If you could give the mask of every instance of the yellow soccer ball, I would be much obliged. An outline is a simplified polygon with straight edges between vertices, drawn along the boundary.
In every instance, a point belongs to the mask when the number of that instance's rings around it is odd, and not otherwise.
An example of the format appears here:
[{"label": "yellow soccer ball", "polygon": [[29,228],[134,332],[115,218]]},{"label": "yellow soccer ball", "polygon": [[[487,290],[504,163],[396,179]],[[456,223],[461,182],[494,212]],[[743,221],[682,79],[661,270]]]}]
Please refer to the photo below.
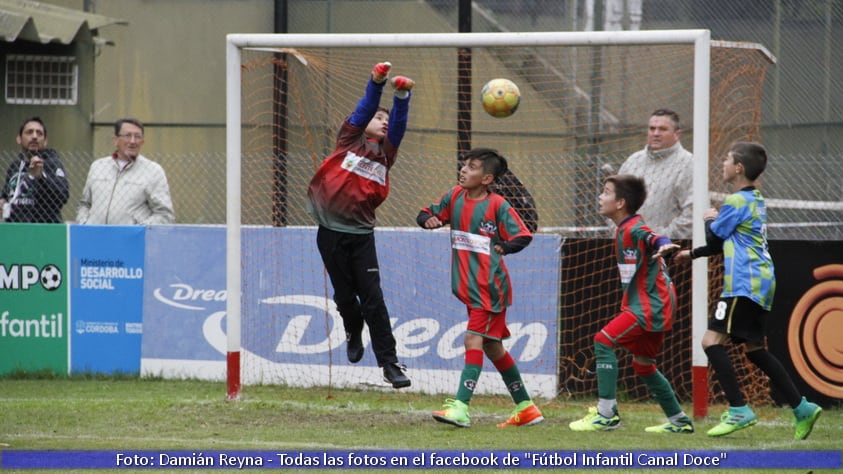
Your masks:
[{"label": "yellow soccer ball", "polygon": [[515,83],[507,79],[498,78],[492,80],[485,84],[481,91],[481,99],[484,110],[493,117],[500,118],[508,117],[515,113],[520,103],[520,91]]}]

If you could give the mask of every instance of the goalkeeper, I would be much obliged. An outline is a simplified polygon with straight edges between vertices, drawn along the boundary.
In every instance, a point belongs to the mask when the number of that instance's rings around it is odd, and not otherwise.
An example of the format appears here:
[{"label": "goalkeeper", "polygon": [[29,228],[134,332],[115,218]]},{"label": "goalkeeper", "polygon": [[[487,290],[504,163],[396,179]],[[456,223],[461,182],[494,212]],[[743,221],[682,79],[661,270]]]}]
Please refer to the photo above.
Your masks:
[{"label": "goalkeeper", "polygon": [[363,96],[352,114],[342,124],[338,133],[335,150],[322,162],[311,181],[307,192],[309,209],[318,222],[317,245],[334,290],[334,300],[342,318],[347,340],[347,357],[350,362],[357,363],[363,358],[362,332],[364,324],[368,326],[374,354],[386,380],[396,389],[410,386],[411,382],[397,358],[395,341],[381,286],[374,234],[376,219],[375,210],[387,197],[389,190],[389,171],[396,161],[398,149],[406,130],[413,81],[401,75],[390,80],[394,91],[392,111],[378,105],[392,64],[385,62],[375,65]]}]

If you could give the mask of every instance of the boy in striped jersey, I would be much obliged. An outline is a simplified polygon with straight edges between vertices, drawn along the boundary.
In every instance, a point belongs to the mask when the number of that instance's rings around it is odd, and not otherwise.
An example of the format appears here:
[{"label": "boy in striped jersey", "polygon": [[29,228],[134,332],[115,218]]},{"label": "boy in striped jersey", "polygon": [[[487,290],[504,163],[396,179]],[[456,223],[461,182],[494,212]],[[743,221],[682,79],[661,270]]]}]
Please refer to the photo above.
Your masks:
[{"label": "boy in striped jersey", "polygon": [[655,361],[660,352],[666,332],[671,329],[676,302],[676,293],[662,256],[679,248],[667,237],[656,235],[644,222],[642,217],[636,213],[646,199],[647,191],[643,178],[627,174],[606,177],[599,199],[599,213],[613,221],[617,227],[615,231],[618,265],[623,292],[620,311],[594,338],[599,399],[596,407],[591,407],[585,417],[569,424],[572,431],[601,431],[617,429],[620,425],[616,396],[618,362],[615,349],[620,346],[633,354],[633,371],[643,380],[669,419],[665,424],[645,428],[646,432],[663,433],[694,433],[693,423],[683,411],[669,382],[656,367]]},{"label": "boy in striped jersey", "polygon": [[506,323],[506,309],[512,302],[511,286],[508,272],[502,256],[523,250],[532,240],[532,235],[514,208],[501,196],[489,191],[489,187],[508,170],[506,159],[495,150],[486,148],[475,148],[463,155],[464,164],[459,173],[458,184],[430,206],[421,210],[417,218],[418,225],[426,229],[434,229],[451,224],[452,266],[452,292],[467,306],[468,324],[464,338],[465,362],[455,399],[446,400],[443,409],[432,412],[435,420],[461,427],[470,427],[468,407],[482,369],[484,353],[498,370],[516,405],[510,418],[497,426],[501,428],[533,425],[542,422],[544,418],[527,391],[515,361],[501,342],[510,336]]},{"label": "boy in striped jersey", "polygon": [[677,253],[674,258],[681,262],[722,252],[724,256],[724,283],[720,299],[708,322],[708,327],[701,343],[730,406],[721,418],[721,422],[706,433],[710,436],[722,436],[756,424],[757,418],[745,401],[725,346],[729,342],[744,344],[747,358],[764,372],[785,397],[792,408],[795,419],[795,440],[807,439],[822,411],[820,407],[802,397],[788,373],[777,358],[765,348],[766,321],[773,301],[775,286],[775,274],[766,236],[766,210],[763,197],[755,185],[767,164],[767,152],[761,144],[750,142],[735,142],[723,160],[722,173],[724,181],[733,185],[738,191],[728,196],[719,212],[713,209],[704,212],[707,245]]}]

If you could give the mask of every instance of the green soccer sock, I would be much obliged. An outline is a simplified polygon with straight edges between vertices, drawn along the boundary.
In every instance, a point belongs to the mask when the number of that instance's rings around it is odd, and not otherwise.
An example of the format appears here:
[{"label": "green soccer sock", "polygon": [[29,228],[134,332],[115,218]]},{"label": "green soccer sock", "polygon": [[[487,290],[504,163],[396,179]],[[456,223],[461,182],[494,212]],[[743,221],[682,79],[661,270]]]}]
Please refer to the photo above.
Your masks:
[{"label": "green soccer sock", "polygon": [[455,398],[469,405],[470,401],[477,384],[477,382],[482,371],[483,353],[481,350],[467,350],[465,356],[465,365],[461,374],[459,387]]},{"label": "green soccer sock", "polygon": [[682,412],[682,409],[677,399],[674,391],[669,382],[660,371],[656,370],[656,372],[648,376],[642,377],[645,383],[661,407],[668,418],[672,417]]},{"label": "green soccer sock", "polygon": [[598,385],[598,395],[600,399],[611,400],[616,399],[616,388],[618,375],[617,356],[612,348],[596,341],[595,345],[596,365],[596,369]]},{"label": "green soccer sock", "polygon": [[502,358],[494,362],[496,368],[499,372],[512,398],[516,405],[522,402],[531,400],[522,379],[517,365],[511,356],[508,351]]}]

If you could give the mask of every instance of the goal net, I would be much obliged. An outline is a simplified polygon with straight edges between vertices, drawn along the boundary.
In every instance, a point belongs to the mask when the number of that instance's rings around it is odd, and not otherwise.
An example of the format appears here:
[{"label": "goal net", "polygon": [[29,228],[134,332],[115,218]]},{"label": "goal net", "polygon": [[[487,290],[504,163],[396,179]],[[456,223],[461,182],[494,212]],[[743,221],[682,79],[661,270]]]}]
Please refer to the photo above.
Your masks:
[{"label": "goal net", "polygon": [[[338,387],[385,387],[364,329],[365,357],[358,365],[346,361],[344,332],[332,298],[333,291],[315,246],[316,228],[306,208],[306,189],[318,165],[333,149],[338,128],[360,99],[373,64],[390,60],[394,73],[415,79],[408,128],[390,177],[391,195],[378,210],[377,244],[383,289],[398,346],[398,358],[407,365],[413,391],[449,394],[455,392],[463,364],[462,337],[466,323],[465,308],[450,292],[450,244],[448,231],[423,231],[414,224],[418,211],[455,185],[458,155],[472,147],[494,147],[507,157],[511,169],[535,200],[539,230],[527,250],[507,257],[515,299],[507,318],[513,336],[506,344],[521,369],[528,388],[535,396],[552,397],[561,394],[594,396],[592,337],[619,309],[620,287],[610,231],[595,209],[602,179],[645,143],[647,119],[655,108],[673,108],[682,116],[683,145],[698,157],[695,202],[707,203],[709,168],[716,178],[720,157],[734,139],[759,139],[761,85],[771,58],[760,47],[709,41],[707,30],[646,32],[445,34],[417,35],[228,35],[228,279],[229,397],[238,397],[241,385],[262,383]],[[694,347],[705,319],[708,289],[705,260],[692,267],[670,266],[681,296],[676,328],[668,335],[659,365],[684,401],[692,399],[694,367],[707,364]],[[512,79],[520,88],[521,104],[514,116],[495,119],[484,112],[478,95],[484,83],[496,77]],[[621,354],[619,396],[634,400],[649,398]],[[507,393],[488,362],[477,393]],[[386,87],[381,105],[391,107],[391,91]]]}]

